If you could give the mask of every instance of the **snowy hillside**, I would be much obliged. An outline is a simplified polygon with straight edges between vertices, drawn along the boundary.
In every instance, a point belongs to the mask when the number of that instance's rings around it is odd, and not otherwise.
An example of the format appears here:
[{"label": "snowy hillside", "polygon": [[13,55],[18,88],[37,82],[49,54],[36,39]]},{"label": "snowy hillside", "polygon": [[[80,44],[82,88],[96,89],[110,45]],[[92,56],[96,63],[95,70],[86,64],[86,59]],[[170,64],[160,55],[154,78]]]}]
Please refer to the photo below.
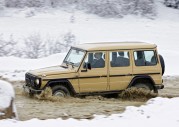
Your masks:
[{"label": "snowy hillside", "polygon": [[[15,54],[20,53],[19,57],[24,57],[25,54],[30,54],[34,53],[34,50],[29,50],[34,47],[24,46],[24,40],[26,40],[34,33],[40,36],[35,37],[31,39],[32,42],[39,43],[48,42],[48,46],[45,47],[41,44],[38,48],[40,49],[39,56],[45,56],[50,53],[45,49],[50,47],[49,46],[53,46],[59,49],[58,51],[67,52],[67,50],[62,51],[64,47],[54,45],[54,42],[59,42],[63,40],[62,36],[69,32],[75,36],[75,40],[74,44],[89,42],[104,42],[137,41],[141,41],[145,42],[154,43],[158,45],[159,53],[163,55],[166,63],[166,71],[165,75],[178,75],[179,73],[176,68],[179,64],[179,60],[175,58],[179,58],[179,51],[178,53],[179,46],[177,45],[179,41],[178,34],[179,36],[179,10],[165,7],[161,1],[162,0],[158,0],[156,4],[157,6],[157,17],[153,20],[144,17],[129,15],[121,19],[107,18],[102,18],[98,16],[90,14],[87,14],[81,11],[70,11],[52,8],[45,11],[41,11],[37,9],[33,8],[9,9],[5,9],[3,14],[5,15],[0,18],[0,31],[4,40],[11,40],[13,35],[13,41],[18,43],[10,47],[8,51],[4,56],[11,52]],[[44,62],[41,66],[41,61],[45,61],[49,58],[44,58],[37,60],[33,60],[23,59],[8,57],[1,57],[0,70],[0,74],[6,77],[10,72],[14,72],[17,74],[10,74],[17,78],[18,72],[23,72],[22,75],[23,76],[25,72],[31,69],[53,65],[59,65],[61,62],[65,54],[64,53],[63,57],[57,55],[53,56],[49,59],[50,63]],[[28,16],[31,12],[35,13],[31,17]],[[1,50],[2,51],[7,49],[3,47]],[[4,42],[2,40],[1,44]],[[35,63],[39,63],[36,65]]]},{"label": "snowy hillside", "polygon": [[[139,15],[152,18],[151,17],[155,16],[156,12],[155,11],[155,0],[147,0],[143,1],[139,0],[97,0],[99,1],[93,0],[87,0],[89,1],[83,0],[1,0],[0,5],[0,9],[2,10],[5,8],[18,8],[31,7],[44,9],[45,8],[62,8],[69,11],[78,10],[80,10],[86,13],[94,14],[100,16],[100,17],[113,18],[122,18],[122,17],[130,14],[133,15]],[[33,15],[33,13],[30,13],[30,15]]]}]

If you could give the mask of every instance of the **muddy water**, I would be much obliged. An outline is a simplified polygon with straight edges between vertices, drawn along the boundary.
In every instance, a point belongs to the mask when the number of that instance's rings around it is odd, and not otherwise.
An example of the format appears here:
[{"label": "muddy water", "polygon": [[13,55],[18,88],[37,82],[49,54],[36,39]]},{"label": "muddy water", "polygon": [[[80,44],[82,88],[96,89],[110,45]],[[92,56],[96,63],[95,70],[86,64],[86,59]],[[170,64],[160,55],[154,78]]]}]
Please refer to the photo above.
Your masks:
[{"label": "muddy water", "polygon": [[[92,119],[94,114],[101,115],[109,115],[122,112],[125,110],[126,106],[139,106],[145,103],[146,102],[140,101],[136,101],[122,100],[119,98],[104,98],[100,96],[88,97],[82,99],[78,98],[73,98],[63,99],[56,101],[40,100],[36,98],[31,98],[27,96],[26,97],[22,91],[22,87],[23,81],[18,81],[20,82],[12,82],[16,92],[16,100],[15,100],[20,120],[28,120],[33,118],[46,119],[55,118],[59,118],[59,117],[64,119],[71,118],[81,119],[82,118],[88,119]],[[164,83],[165,87],[164,89],[159,91],[159,95],[157,96],[166,97],[172,97],[179,96],[179,77],[171,77],[167,76],[169,77],[164,77]]]},{"label": "muddy water", "polygon": [[162,79],[164,79],[164,83],[163,83],[165,87],[165,88],[159,91],[160,94],[158,95],[164,97],[170,97],[168,98],[173,97],[179,97],[179,76],[167,76]]}]

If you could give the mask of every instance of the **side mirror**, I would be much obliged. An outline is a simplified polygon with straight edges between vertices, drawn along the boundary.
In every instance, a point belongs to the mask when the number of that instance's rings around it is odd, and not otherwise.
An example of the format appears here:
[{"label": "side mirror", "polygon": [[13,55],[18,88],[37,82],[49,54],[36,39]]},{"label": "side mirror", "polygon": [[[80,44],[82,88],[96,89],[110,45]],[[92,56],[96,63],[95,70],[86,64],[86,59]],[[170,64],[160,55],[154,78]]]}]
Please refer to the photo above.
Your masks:
[{"label": "side mirror", "polygon": [[83,68],[86,69],[86,70],[82,70],[82,72],[87,72],[87,68],[88,69],[91,70],[91,65],[88,61],[86,64],[86,61],[83,65]]},{"label": "side mirror", "polygon": [[89,63],[87,63],[87,69],[91,70],[91,64]]}]

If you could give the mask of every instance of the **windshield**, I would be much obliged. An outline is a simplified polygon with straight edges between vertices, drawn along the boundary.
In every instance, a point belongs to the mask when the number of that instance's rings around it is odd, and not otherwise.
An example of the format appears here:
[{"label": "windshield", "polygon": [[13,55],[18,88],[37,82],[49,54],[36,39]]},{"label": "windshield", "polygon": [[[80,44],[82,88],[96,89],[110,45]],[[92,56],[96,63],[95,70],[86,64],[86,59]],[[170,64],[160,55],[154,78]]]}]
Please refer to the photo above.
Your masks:
[{"label": "windshield", "polygon": [[70,50],[67,56],[64,61],[64,63],[69,64],[74,66],[79,67],[83,57],[85,53],[86,52],[78,49],[70,49]]}]

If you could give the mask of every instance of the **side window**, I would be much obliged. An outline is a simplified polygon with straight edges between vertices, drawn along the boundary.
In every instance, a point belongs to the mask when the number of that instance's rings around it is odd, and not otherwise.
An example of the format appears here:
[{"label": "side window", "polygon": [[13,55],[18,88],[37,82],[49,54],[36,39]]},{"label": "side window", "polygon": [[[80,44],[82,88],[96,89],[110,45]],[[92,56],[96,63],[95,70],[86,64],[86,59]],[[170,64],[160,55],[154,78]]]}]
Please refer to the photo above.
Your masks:
[{"label": "side window", "polygon": [[127,51],[118,51],[116,52],[110,52],[110,63],[111,67],[125,67],[130,65],[129,54],[129,52]]},{"label": "side window", "polygon": [[157,64],[157,59],[154,51],[135,51],[134,54],[135,65],[138,66],[152,66]]},{"label": "side window", "polygon": [[92,68],[104,68],[105,66],[105,53],[103,52],[90,52],[92,53],[88,53],[86,59],[85,58],[85,63],[90,63]]}]

